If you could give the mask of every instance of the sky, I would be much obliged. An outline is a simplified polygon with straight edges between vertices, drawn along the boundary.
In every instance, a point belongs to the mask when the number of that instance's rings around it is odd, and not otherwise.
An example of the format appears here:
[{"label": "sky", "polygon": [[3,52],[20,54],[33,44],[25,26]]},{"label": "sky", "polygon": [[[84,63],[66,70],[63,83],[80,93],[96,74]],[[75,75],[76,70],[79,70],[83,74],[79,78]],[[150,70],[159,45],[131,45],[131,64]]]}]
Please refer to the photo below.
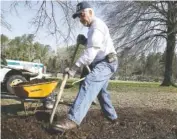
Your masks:
[{"label": "sky", "polygon": [[[8,38],[12,39],[17,36],[21,36],[24,34],[33,34],[35,30],[34,26],[31,25],[30,22],[36,13],[36,10],[34,9],[39,9],[39,7],[33,7],[33,10],[29,10],[28,8],[24,7],[24,4],[19,5],[17,9],[18,13],[18,15],[15,10],[11,11],[9,10],[11,9],[10,6],[11,5],[13,1],[8,1],[2,0],[1,3],[1,9],[5,11],[4,15],[5,19],[11,26],[11,31],[3,27],[1,27],[1,34],[3,34],[7,36]],[[35,40],[36,41],[40,42],[42,44],[49,45],[51,46],[53,50],[56,50],[58,46],[59,47],[60,47],[65,44],[63,44],[56,42],[56,38],[52,36],[49,36],[45,28],[43,29],[42,29],[38,32],[36,37]],[[86,36],[87,28],[80,28],[82,25],[79,23],[78,24],[79,28],[78,31],[74,33],[79,34],[85,34]],[[61,17],[62,17],[61,12],[57,11],[57,17]],[[60,20],[59,18],[57,19]],[[21,2],[23,2],[22,0]],[[77,21],[79,22],[79,20]],[[61,28],[63,28],[62,26]],[[97,11],[96,12],[97,14]]]},{"label": "sky", "polygon": [[[12,39],[17,36],[22,36],[24,34],[32,34],[34,31],[34,27],[31,26],[30,23],[29,23],[33,16],[34,16],[35,12],[31,10],[30,11],[26,8],[22,6],[21,5],[18,9],[18,15],[15,11],[7,12],[10,11],[10,3],[11,5],[12,1],[2,1],[1,4],[2,7],[0,8],[6,11],[5,15],[5,19],[11,26],[11,31],[3,27],[1,29],[1,33],[2,33],[11,39]],[[48,44],[54,47],[55,43],[53,39],[51,37],[50,40],[52,41],[48,42],[48,39],[45,39],[45,33],[40,33],[36,38],[35,40],[38,41],[43,44]]]},{"label": "sky", "polygon": [[[34,33],[35,28],[30,23],[30,22],[36,13],[36,10],[34,9],[39,9],[39,7],[33,7],[33,10],[29,10],[28,8],[24,7],[24,4],[19,5],[17,11],[18,9],[18,14],[14,11],[16,10],[10,11],[10,6],[13,1],[1,0],[1,9],[5,11],[4,16],[5,16],[5,20],[10,24],[11,24],[11,31],[3,27],[1,27],[1,34],[3,34],[7,36],[8,38],[12,39],[17,36],[21,36],[25,34],[30,34]],[[38,32],[36,37],[35,40],[36,41],[40,42],[42,44],[49,45],[51,46],[53,50],[57,50],[58,47],[66,46],[67,45],[63,43],[63,44],[56,42],[56,38],[52,36],[49,36],[46,29],[42,29]],[[80,24],[78,19],[78,29],[75,33],[77,37],[78,34],[85,34],[86,36],[87,28],[80,29],[81,25],[82,27],[81,22]],[[97,16],[98,16],[104,20],[102,17],[98,8],[94,8],[95,11]],[[61,16],[62,18],[61,12],[57,11],[57,17],[59,21]],[[60,27],[63,28],[63,26]],[[23,2],[22,0],[20,1]],[[177,49],[176,50],[177,52]]]},{"label": "sky", "polygon": [[[12,39],[17,36],[21,36],[24,34],[33,34],[35,30],[34,26],[31,25],[30,22],[32,18],[33,18],[36,13],[36,10],[27,10],[29,9],[23,6],[25,5],[21,4],[17,9],[18,10],[18,14],[14,11],[16,10],[10,11],[10,6],[12,2],[13,1],[7,1],[3,0],[2,2],[1,0],[1,10],[2,8],[5,12],[4,16],[6,21],[11,25],[11,30],[10,32],[7,28],[1,27],[1,34],[3,34],[7,36],[8,38]],[[52,49],[56,50],[57,47],[59,47],[58,43],[56,42],[56,38],[52,36],[48,35],[46,29],[41,29],[37,34],[35,41],[37,41],[41,43],[46,45],[50,45],[52,48]],[[81,30],[82,34],[84,32],[85,34],[85,30]],[[56,16],[60,17],[63,16],[59,14]],[[21,2],[23,2],[22,0]],[[60,13],[59,11],[58,13]]]}]

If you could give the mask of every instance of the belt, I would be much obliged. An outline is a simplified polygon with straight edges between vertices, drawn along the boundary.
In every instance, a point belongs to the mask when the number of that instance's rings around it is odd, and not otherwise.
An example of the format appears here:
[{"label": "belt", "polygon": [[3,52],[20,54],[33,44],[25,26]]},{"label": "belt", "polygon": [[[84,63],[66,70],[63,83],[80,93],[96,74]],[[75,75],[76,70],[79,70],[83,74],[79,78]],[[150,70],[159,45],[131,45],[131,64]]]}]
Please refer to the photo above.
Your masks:
[{"label": "belt", "polygon": [[99,61],[93,62],[92,65],[96,65],[101,62],[104,61],[108,62],[109,63],[113,62],[118,60],[117,55],[114,53],[109,53],[105,58]]},{"label": "belt", "polygon": [[110,53],[104,58],[110,63],[118,60],[117,55],[114,53]]}]

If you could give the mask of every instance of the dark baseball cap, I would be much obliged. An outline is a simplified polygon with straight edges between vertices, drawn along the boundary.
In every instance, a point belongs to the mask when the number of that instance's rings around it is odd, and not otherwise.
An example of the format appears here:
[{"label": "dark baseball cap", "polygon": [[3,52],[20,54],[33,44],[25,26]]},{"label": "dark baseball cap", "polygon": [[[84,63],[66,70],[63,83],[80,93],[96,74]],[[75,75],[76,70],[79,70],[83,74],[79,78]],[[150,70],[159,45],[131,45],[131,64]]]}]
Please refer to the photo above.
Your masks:
[{"label": "dark baseball cap", "polygon": [[82,10],[88,8],[92,8],[89,3],[88,3],[85,1],[78,3],[76,9],[76,13],[74,13],[72,17],[75,19],[75,18],[79,16]]}]

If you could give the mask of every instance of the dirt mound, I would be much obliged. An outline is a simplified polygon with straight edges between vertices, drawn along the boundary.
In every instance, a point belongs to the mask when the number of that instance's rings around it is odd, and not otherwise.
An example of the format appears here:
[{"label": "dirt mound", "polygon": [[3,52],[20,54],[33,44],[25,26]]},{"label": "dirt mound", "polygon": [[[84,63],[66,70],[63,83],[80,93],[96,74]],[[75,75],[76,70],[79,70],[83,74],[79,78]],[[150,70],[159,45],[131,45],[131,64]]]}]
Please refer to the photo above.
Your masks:
[{"label": "dirt mound", "polygon": [[136,108],[137,109],[131,108],[117,108],[117,112],[119,116],[118,122],[113,124],[108,121],[102,114],[99,110],[90,110],[80,126],[81,127],[66,132],[62,135],[50,132],[49,127],[49,119],[50,115],[46,112],[38,112],[34,115],[30,116],[8,116],[2,113],[1,122],[1,138],[4,139],[148,139],[177,139],[177,112],[169,110],[164,109],[160,110],[155,110]]}]

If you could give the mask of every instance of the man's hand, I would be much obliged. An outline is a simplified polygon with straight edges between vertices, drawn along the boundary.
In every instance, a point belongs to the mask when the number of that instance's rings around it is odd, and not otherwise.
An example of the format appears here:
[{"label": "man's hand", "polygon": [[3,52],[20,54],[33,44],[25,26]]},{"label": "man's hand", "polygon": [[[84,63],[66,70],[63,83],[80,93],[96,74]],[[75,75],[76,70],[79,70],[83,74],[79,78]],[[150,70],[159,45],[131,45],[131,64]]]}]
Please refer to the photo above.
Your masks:
[{"label": "man's hand", "polygon": [[78,68],[75,64],[71,69],[68,67],[65,69],[64,73],[65,74],[63,75],[68,74],[69,77],[74,77],[74,76],[79,68],[79,66]]},{"label": "man's hand", "polygon": [[87,39],[83,34],[79,34],[77,37],[77,44],[79,44],[86,45],[87,43]]}]

